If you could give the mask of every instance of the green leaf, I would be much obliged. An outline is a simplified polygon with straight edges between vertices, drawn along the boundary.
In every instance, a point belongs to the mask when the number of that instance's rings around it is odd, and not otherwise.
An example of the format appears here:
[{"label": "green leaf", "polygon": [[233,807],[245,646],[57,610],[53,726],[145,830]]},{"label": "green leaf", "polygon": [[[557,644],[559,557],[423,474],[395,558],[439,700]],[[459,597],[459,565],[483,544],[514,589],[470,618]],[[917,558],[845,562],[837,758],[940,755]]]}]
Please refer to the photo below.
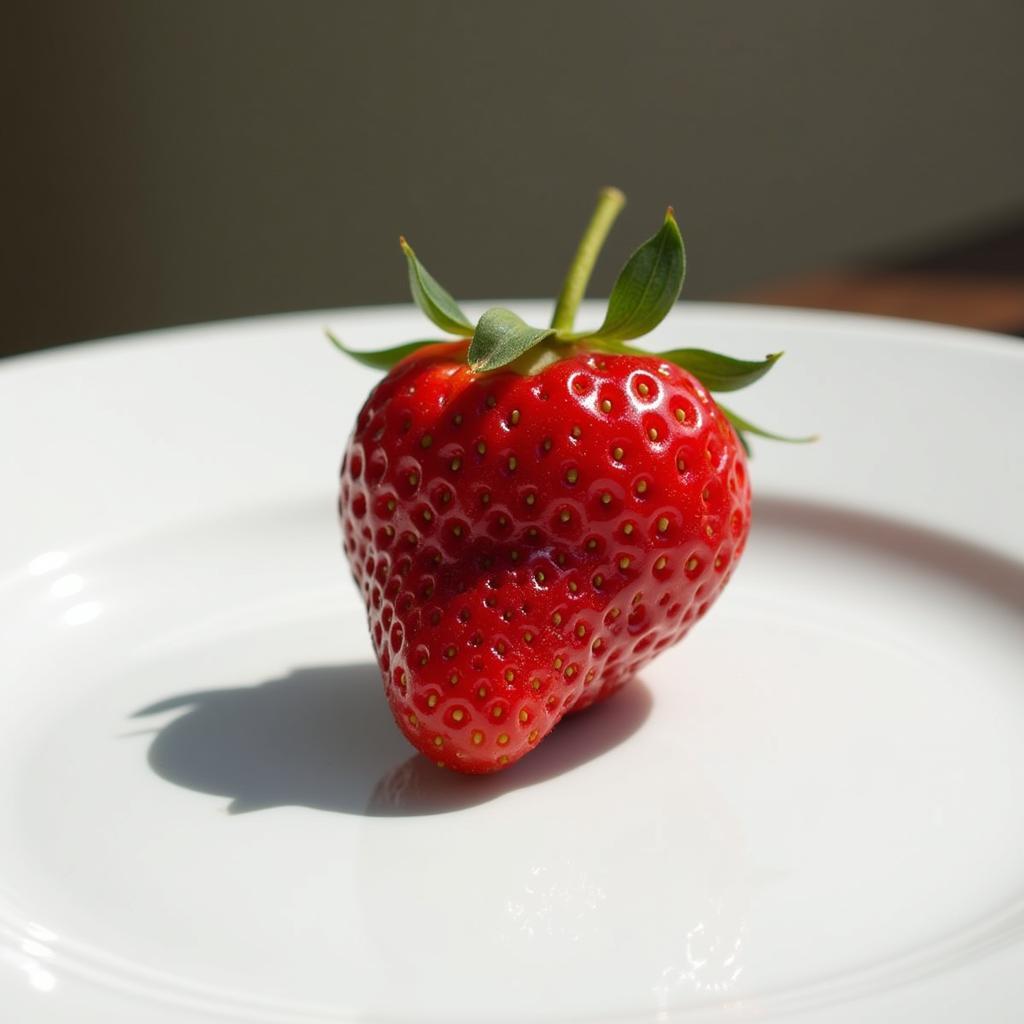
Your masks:
[{"label": "green leaf", "polygon": [[[388,370],[408,355],[426,346],[438,344],[438,340],[423,340],[410,342],[402,345],[386,349],[370,351],[362,351],[350,349],[336,336],[329,330],[324,330],[327,336],[337,349],[362,364],[374,369]],[[456,344],[453,342],[440,342],[447,344]]]},{"label": "green leaf", "polygon": [[625,341],[647,333],[663,320],[678,298],[685,274],[685,252],[680,232],[671,208],[667,212],[663,226],[655,235],[634,252],[621,271],[613,288],[604,322],[594,336],[602,339]]},{"label": "green leaf", "polygon": [[737,428],[733,428],[747,458],[753,458],[753,453],[749,441],[745,433]]},{"label": "green leaf", "polygon": [[555,330],[531,327],[510,310],[495,307],[485,312],[478,322],[468,353],[469,366],[475,371],[488,371],[507,365],[541,342],[554,336]]},{"label": "green leaf", "polygon": [[768,373],[783,353],[770,354],[762,361],[745,361],[702,349],[679,349],[655,354],[660,358],[676,364],[696,376],[709,390],[721,392],[738,390],[752,384]]},{"label": "green leaf", "polygon": [[474,328],[455,300],[429,273],[416,257],[414,252],[403,236],[399,242],[408,262],[409,282],[413,298],[428,318],[444,331],[464,337],[472,336]]},{"label": "green leaf", "polygon": [[727,416],[746,447],[746,441],[743,435],[748,433],[763,438],[788,443],[802,444],[815,442],[819,439],[818,435],[813,435],[798,437],[787,436],[767,431],[746,420],[726,407],[718,401],[718,408]]}]

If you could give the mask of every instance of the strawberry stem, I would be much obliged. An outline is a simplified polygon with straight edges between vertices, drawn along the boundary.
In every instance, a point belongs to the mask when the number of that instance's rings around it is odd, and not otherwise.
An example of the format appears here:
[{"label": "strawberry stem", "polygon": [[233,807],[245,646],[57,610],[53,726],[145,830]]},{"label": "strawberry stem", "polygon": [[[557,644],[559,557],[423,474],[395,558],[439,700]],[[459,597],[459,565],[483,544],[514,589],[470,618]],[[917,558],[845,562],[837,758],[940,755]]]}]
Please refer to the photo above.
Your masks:
[{"label": "strawberry stem", "polygon": [[600,192],[596,206],[571,263],[558,298],[551,326],[560,333],[568,333],[572,331],[576,314],[595,264],[612,225],[625,203],[625,194],[613,187],[606,187]]}]

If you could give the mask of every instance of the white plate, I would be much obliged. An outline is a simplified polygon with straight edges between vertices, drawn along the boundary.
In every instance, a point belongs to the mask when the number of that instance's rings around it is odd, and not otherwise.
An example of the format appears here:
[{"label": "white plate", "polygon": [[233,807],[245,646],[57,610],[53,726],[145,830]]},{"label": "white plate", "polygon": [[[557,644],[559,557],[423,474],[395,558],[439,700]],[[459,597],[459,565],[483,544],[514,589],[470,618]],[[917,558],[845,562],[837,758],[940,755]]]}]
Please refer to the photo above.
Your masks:
[{"label": "white plate", "polygon": [[0,1018],[14,1022],[490,1022],[780,1020],[801,1013],[818,1022],[1011,1020],[1024,998],[1024,572],[1023,347],[1008,340],[920,324],[749,308],[681,306],[656,338],[747,355],[788,350],[772,377],[734,400],[740,410],[780,430],[822,432],[813,449],[757,444],[755,527],[744,563],[710,618],[617,699],[564,726],[531,757],[497,778],[458,778],[414,757],[389,720],[333,517],[337,462],[356,410],[375,376],[335,355],[318,333],[324,321],[367,346],[423,336],[421,317],[407,308],[269,318],[179,330],[8,362],[0,370],[0,624]]}]

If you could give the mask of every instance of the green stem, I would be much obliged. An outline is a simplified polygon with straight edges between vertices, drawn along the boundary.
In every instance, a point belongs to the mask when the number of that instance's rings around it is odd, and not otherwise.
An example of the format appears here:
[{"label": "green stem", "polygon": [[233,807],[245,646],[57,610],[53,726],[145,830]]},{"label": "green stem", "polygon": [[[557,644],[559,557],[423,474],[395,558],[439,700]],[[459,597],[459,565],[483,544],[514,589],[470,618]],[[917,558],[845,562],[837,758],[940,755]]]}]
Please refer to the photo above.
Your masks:
[{"label": "green stem", "polygon": [[560,333],[571,333],[577,311],[598,256],[613,223],[625,203],[625,196],[617,188],[607,187],[600,192],[595,210],[578,246],[559,295],[551,326]]}]

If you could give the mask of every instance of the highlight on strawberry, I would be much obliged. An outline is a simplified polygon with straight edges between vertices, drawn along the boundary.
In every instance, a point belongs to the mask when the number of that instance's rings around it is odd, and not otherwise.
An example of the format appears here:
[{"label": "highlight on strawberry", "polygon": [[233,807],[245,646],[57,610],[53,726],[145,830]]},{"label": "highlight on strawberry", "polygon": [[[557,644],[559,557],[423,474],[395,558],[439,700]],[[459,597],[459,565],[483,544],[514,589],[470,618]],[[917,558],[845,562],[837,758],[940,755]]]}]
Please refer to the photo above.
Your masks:
[{"label": "highlight on strawberry", "polygon": [[750,524],[749,435],[793,441],[757,427],[711,397],[752,384],[773,368],[781,352],[750,362],[692,347],[649,353],[632,343],[661,322],[679,297],[687,259],[671,207],[657,233],[631,255],[617,277],[601,326],[577,331],[574,320],[598,255],[625,198],[612,188],[603,190],[562,286],[550,327],[533,327],[507,308],[491,308],[474,324],[401,238],[413,297],[431,322],[457,340],[415,341],[373,352],[354,350],[329,333],[336,347],[365,365],[387,371],[360,411],[341,466],[339,509],[348,561],[367,608],[370,633],[394,720],[412,745],[441,765],[466,773],[489,773],[512,764],[539,744],[561,719],[613,694],[660,652],[681,640],[721,593],[743,552]]}]

